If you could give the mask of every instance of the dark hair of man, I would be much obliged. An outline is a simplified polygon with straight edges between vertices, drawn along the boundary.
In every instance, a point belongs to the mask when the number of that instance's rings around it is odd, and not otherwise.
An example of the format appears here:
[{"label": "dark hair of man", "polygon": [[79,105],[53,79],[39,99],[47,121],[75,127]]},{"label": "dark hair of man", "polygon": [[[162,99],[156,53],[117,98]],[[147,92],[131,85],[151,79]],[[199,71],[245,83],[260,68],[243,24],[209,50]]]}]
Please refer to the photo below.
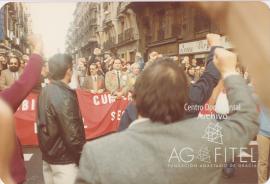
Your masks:
[{"label": "dark hair of man", "polygon": [[93,67],[97,68],[97,64],[93,63],[88,67],[95,66]]},{"label": "dark hair of man", "polygon": [[55,54],[51,59],[50,57],[49,63],[48,61],[50,75],[51,79],[56,80],[62,80],[65,76],[66,73],[69,68],[72,68],[72,57],[70,55],[66,54]]},{"label": "dark hair of man", "polygon": [[115,59],[114,57],[113,65],[117,59],[118,60],[121,62],[122,65],[122,60],[120,58],[116,57]]},{"label": "dark hair of man", "polygon": [[158,59],[150,66],[143,71],[136,81],[135,86],[133,97],[135,101],[138,112],[142,117],[150,118],[154,122],[161,122],[166,124],[178,121],[183,119],[185,111],[184,110],[184,106],[187,100],[188,82],[185,74],[182,68],[178,67],[173,60],[169,58],[163,57]]},{"label": "dark hair of man", "polygon": [[11,59],[14,59],[15,58],[18,64],[18,66],[19,68],[21,64],[20,61],[19,57],[15,56],[10,56],[8,60],[8,64],[10,64]]}]

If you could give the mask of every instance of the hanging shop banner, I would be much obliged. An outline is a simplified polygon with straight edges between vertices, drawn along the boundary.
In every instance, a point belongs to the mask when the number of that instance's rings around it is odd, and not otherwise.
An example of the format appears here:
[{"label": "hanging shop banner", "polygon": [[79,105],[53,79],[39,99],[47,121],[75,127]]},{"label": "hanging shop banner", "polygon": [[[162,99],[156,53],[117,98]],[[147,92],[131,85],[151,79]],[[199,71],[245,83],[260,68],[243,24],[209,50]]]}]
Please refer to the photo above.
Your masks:
[{"label": "hanging shop banner", "polygon": [[[202,53],[210,51],[210,47],[208,45],[207,40],[196,40],[198,41],[193,41],[184,43],[180,43],[179,46],[179,54],[182,55],[193,54],[198,53]],[[221,44],[224,48],[228,49],[232,49],[233,47],[233,46],[230,41],[229,41],[227,37],[223,36],[221,38]]]}]

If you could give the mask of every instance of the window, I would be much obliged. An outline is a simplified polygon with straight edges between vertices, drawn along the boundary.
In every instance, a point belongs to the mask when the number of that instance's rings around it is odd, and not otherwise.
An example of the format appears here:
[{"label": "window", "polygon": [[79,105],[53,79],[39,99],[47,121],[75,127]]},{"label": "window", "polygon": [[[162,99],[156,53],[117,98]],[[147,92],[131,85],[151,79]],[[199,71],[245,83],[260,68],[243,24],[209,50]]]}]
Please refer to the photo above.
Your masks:
[{"label": "window", "polygon": [[156,40],[163,40],[165,36],[166,20],[165,13],[164,11],[160,11],[160,13],[159,11],[157,15],[158,19],[158,34],[157,38],[159,38]]},{"label": "window", "polygon": [[196,8],[195,17],[195,22],[194,20],[195,24],[195,32],[206,32],[210,30],[210,20],[206,13],[201,10],[197,9]]}]

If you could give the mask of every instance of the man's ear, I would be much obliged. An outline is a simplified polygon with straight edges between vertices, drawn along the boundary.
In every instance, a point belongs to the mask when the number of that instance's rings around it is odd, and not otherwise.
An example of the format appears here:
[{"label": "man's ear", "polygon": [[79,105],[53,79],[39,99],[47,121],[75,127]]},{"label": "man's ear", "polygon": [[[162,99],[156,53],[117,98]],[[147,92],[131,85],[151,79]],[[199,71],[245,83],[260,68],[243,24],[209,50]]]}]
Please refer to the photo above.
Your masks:
[{"label": "man's ear", "polygon": [[72,69],[70,68],[68,68],[65,74],[67,77],[67,75],[71,75],[72,73]]}]

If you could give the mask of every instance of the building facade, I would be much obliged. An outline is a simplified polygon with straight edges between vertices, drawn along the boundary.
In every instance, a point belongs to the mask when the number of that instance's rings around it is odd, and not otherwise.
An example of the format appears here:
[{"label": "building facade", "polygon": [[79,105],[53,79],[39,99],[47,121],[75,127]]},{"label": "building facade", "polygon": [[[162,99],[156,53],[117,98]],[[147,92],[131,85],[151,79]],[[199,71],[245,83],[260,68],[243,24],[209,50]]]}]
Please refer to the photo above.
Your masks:
[{"label": "building facade", "polygon": [[27,43],[27,39],[28,35],[32,33],[31,26],[31,19],[27,5],[24,3],[6,3],[0,10],[0,53],[9,53],[11,52],[16,55],[20,56],[23,54],[30,54],[30,49]]},{"label": "building facade", "polygon": [[103,48],[105,52],[111,52],[115,55],[126,60],[131,62],[135,60],[135,54],[138,49],[139,45],[139,30],[137,24],[136,15],[132,9],[128,6],[132,3],[124,2],[105,2],[98,4],[98,27],[97,36],[99,45]]},{"label": "building facade", "polygon": [[[139,33],[137,25],[136,16],[133,10],[128,7],[131,3],[121,2],[104,2],[100,3],[78,3],[76,9],[74,13],[74,19],[73,23],[70,28],[67,38],[67,51],[75,56],[75,58],[82,57],[89,57],[93,51],[94,47],[98,47],[103,48],[104,52],[108,52],[125,59],[134,61],[136,52],[139,46]],[[89,42],[89,38],[93,38],[92,42]],[[88,43],[90,46],[83,46]],[[93,29],[89,26],[94,25]],[[89,34],[85,34],[88,30]],[[92,9],[88,7],[94,7]]]},{"label": "building facade", "polygon": [[[223,33],[219,25],[214,24],[202,10],[197,7],[194,3],[188,2],[144,2],[140,3],[132,3],[131,7],[137,15],[137,23],[139,28],[140,42],[139,51],[145,54],[145,59],[153,50],[167,56],[178,56],[182,57],[187,56],[191,58],[196,58],[200,62],[205,61],[208,51],[206,39],[207,33],[217,33],[223,35]],[[225,43],[225,36],[224,41]]]},{"label": "building facade", "polygon": [[[207,46],[206,37],[207,33],[217,33],[223,35],[223,40],[224,44],[227,48],[231,48],[231,46],[220,28],[220,25],[214,24],[202,10],[192,2],[108,2],[104,2],[100,3],[89,3],[96,7],[96,22],[97,28],[95,34],[97,41],[97,45],[102,48],[106,52],[111,52],[121,58],[123,58],[132,62],[135,60],[135,53],[138,51],[144,55],[146,61],[150,52],[156,51],[166,56],[178,56],[182,57],[187,56],[191,58],[195,58],[200,62],[204,62],[208,53],[209,49]],[[75,10],[75,22],[80,22],[77,17],[82,15],[84,11]],[[77,39],[87,39],[80,36]],[[76,11],[82,13],[77,15]],[[79,27],[83,27],[83,25],[78,24]]]},{"label": "building facade", "polygon": [[97,4],[95,3],[84,2],[81,2],[77,3],[76,8],[73,14],[74,18],[73,22],[72,23],[69,28],[67,36],[66,44],[67,48],[67,52],[72,53],[75,59],[76,58],[83,57],[88,58],[93,51],[96,46],[97,48],[97,39],[96,35],[97,27]]}]

